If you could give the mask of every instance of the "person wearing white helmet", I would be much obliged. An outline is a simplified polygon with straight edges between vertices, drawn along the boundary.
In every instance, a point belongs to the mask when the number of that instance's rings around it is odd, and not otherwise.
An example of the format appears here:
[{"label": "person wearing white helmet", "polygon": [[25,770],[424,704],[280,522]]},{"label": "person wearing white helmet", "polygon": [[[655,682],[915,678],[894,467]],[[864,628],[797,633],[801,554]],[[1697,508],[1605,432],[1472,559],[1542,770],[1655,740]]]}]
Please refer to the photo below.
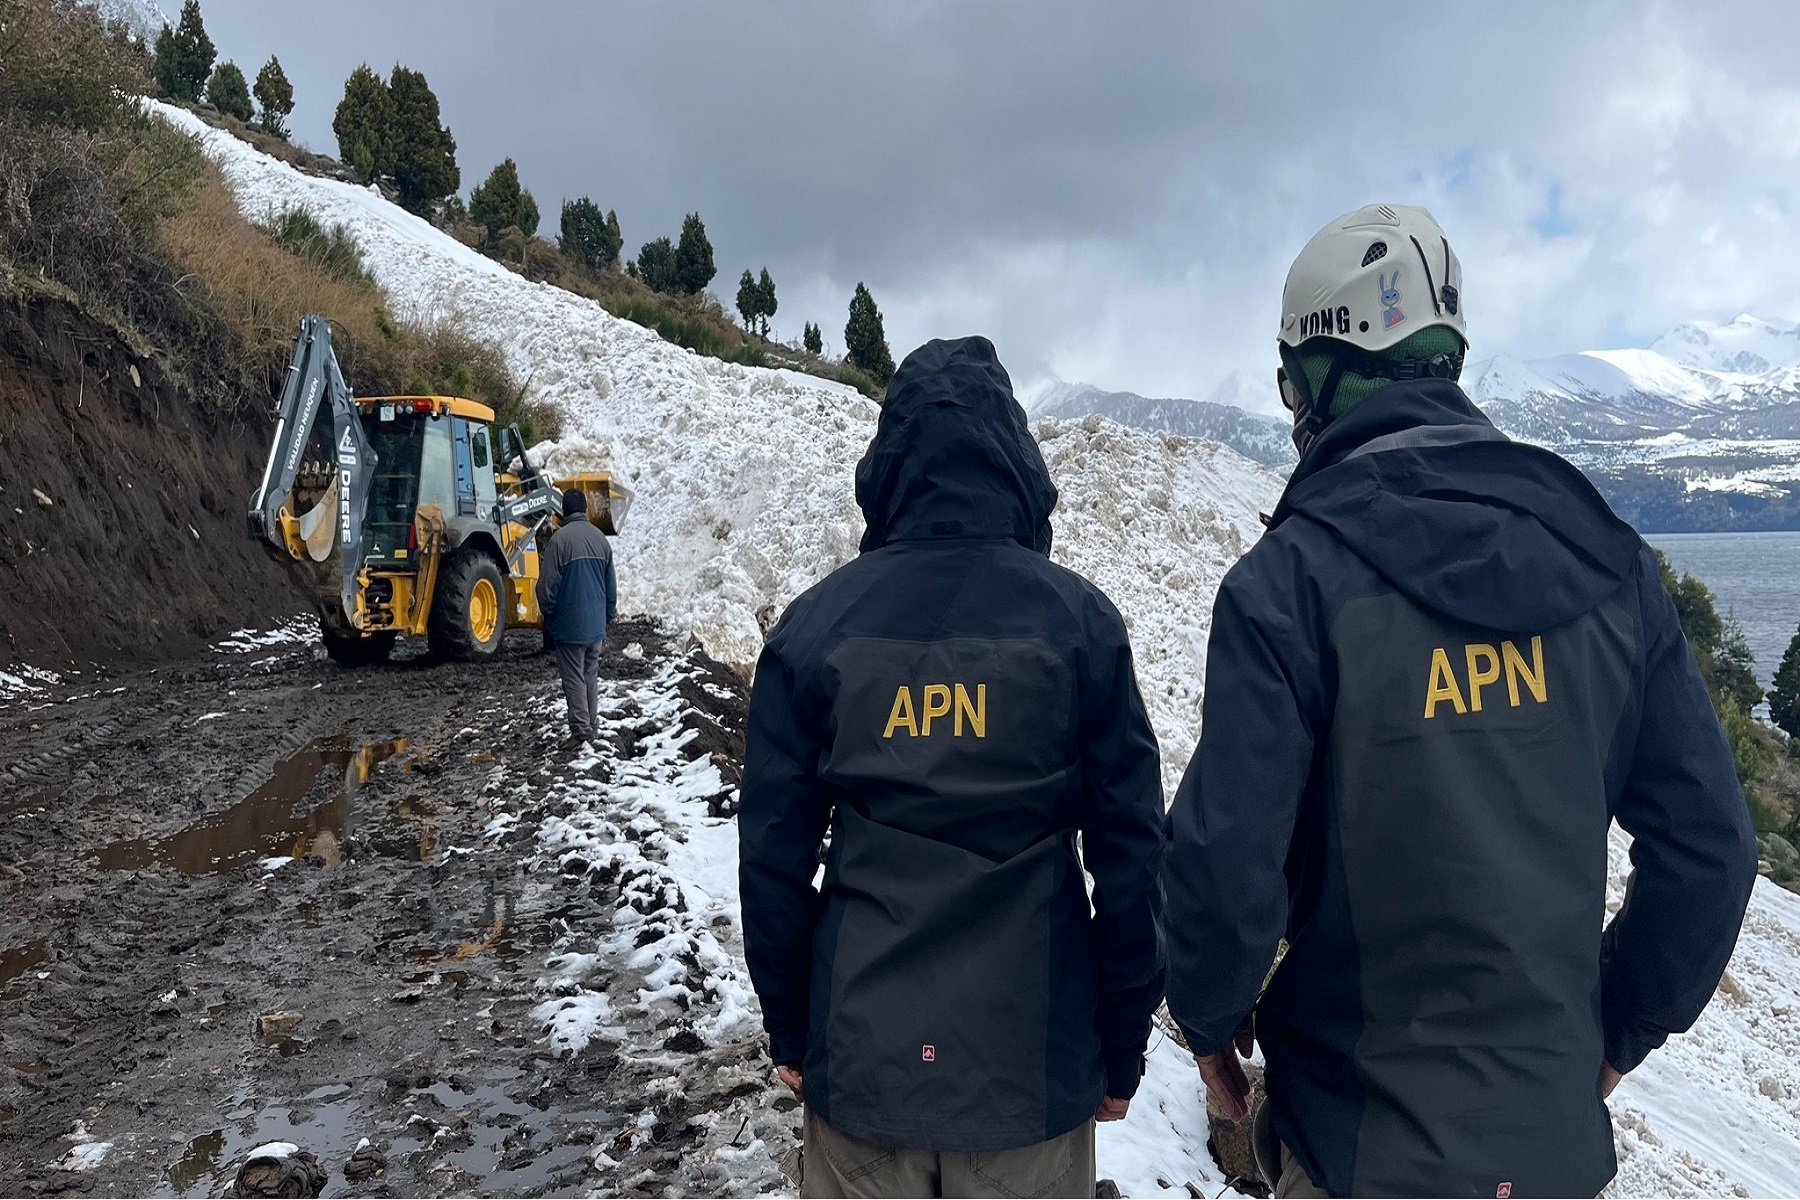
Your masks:
[{"label": "person wearing white helmet", "polygon": [[[1267,1097],[1252,1120],[1262,1173],[1277,1195],[1595,1195],[1617,1171],[1605,1096],[1654,1049],[1698,1018],[1730,956],[1756,874],[1755,843],[1732,757],[1650,551],[1568,462],[1503,436],[1457,386],[1467,345],[1461,268],[1444,231],[1424,208],[1376,204],[1331,221],[1294,261],[1282,301],[1278,381],[1302,456],[1261,540],[1226,576],[1214,605],[1201,740],[1167,817],[1164,874],[1169,1009],[1196,1055],[1209,1095],[1231,1118],[1244,1118],[1250,1090],[1239,1057],[1261,1042]],[[1608,829],[1614,819],[1634,837],[1626,900],[1608,922]]]}]

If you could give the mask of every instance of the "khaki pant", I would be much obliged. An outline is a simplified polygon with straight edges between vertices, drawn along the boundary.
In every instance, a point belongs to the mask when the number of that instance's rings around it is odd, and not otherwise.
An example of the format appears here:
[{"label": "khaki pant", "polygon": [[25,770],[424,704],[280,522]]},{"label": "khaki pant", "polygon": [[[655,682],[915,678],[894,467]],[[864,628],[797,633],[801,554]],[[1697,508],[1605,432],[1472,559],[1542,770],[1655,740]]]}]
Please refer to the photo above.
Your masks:
[{"label": "khaki pant", "polygon": [[1063,1135],[1035,1145],[1005,1151],[974,1153],[887,1147],[844,1135],[817,1118],[809,1108],[805,1111],[801,1196],[810,1198],[949,1197],[1093,1197],[1095,1188],[1095,1123],[1091,1120]]}]

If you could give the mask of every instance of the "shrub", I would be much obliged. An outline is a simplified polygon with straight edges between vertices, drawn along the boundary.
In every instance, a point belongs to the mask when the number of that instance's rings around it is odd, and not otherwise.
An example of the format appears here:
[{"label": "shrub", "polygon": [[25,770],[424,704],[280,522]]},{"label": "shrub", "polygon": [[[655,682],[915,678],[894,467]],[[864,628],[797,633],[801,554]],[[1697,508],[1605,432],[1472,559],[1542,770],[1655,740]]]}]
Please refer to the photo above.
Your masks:
[{"label": "shrub", "polygon": [[259,225],[290,252],[311,263],[341,282],[373,284],[373,278],[367,269],[361,249],[354,236],[344,224],[324,226],[304,207],[293,206],[271,215]]},{"label": "shrub", "polygon": [[251,120],[253,112],[248,84],[241,70],[232,61],[226,61],[215,69],[206,87],[206,99],[208,104],[221,113],[245,122]]},{"label": "shrub", "polygon": [[111,128],[137,115],[135,99],[150,88],[150,75],[141,50],[123,31],[107,27],[89,7],[43,0],[0,0],[0,130],[24,124],[49,124],[90,133]]}]

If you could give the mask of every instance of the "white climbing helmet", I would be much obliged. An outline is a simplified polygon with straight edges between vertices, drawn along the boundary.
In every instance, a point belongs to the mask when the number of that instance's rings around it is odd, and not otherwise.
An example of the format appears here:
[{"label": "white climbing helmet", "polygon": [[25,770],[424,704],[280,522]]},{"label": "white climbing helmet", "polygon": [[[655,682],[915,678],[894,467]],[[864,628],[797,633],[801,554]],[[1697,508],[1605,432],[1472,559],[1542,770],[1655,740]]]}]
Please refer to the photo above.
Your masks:
[{"label": "white climbing helmet", "polygon": [[1461,292],[1461,267],[1440,225],[1424,207],[1382,204],[1363,207],[1333,220],[1309,241],[1291,266],[1283,293],[1279,343],[1293,348],[1314,337],[1332,337],[1371,352],[1383,351],[1422,329],[1441,325],[1452,329],[1467,343]]}]

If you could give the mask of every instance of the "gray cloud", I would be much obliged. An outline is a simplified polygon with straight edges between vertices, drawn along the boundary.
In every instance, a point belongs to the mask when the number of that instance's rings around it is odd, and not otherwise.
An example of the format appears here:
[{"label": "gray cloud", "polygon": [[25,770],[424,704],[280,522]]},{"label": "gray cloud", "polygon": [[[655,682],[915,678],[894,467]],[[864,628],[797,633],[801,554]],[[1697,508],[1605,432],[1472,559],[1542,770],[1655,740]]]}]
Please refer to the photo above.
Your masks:
[{"label": "gray cloud", "polygon": [[428,74],[457,138],[465,191],[503,156],[514,156],[552,226],[560,200],[583,192],[619,212],[629,251],[700,210],[715,242],[726,303],[741,269],[768,266],[780,286],[779,333],[814,319],[838,342],[852,285],[866,280],[883,308],[896,355],[929,336],[986,332],[1021,382],[1055,374],[1148,393],[1203,395],[1230,370],[1269,371],[1280,285],[1292,253],[1330,216],[1376,198],[1428,203],[1445,223],[1463,259],[1476,352],[1535,354],[1650,338],[1678,320],[1751,311],[1800,317],[1800,238],[1791,231],[1800,181],[1799,20],[1791,6],[1516,3],[1503,6],[1014,2],[873,4],[586,3],[378,5],[319,0],[297,15],[256,0],[204,0],[213,40],[249,70],[276,50],[297,89],[296,136],[331,151],[330,115],[352,66],[402,61]]}]

